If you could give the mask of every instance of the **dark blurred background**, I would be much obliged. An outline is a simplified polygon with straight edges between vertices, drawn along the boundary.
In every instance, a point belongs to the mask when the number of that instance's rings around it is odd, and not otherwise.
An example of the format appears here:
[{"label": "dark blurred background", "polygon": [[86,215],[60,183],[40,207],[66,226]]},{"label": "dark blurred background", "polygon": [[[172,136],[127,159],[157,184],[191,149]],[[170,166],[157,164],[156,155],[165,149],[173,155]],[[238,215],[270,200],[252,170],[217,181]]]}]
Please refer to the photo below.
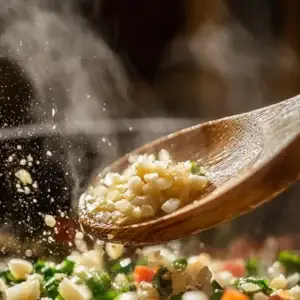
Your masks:
[{"label": "dark blurred background", "polygon": [[[253,0],[249,1],[233,0],[102,0],[75,0],[74,9],[85,21],[96,36],[100,36],[120,58],[127,72],[131,84],[130,97],[131,108],[126,118],[139,118],[140,122],[147,121],[148,127],[136,126],[129,130],[130,120],[123,129],[121,125],[117,132],[118,148],[110,160],[146,142],[175,130],[207,120],[253,109],[292,97],[300,92],[300,73],[299,62],[300,40],[300,2],[296,0]],[[8,250],[6,234],[13,233],[17,243],[26,243],[22,251],[38,241],[47,244],[48,238],[43,242],[44,223],[42,214],[49,213],[57,216],[59,232],[54,237],[60,242],[68,242],[69,236],[65,229],[73,224],[66,216],[70,213],[71,199],[87,182],[74,180],[73,172],[89,179],[94,167],[100,166],[101,157],[88,147],[81,134],[69,137],[44,137],[0,142],[1,203],[0,210],[3,237],[4,252]],[[220,243],[220,229],[235,236],[249,233],[261,239],[270,234],[298,233],[299,223],[299,206],[297,202],[300,195],[300,186],[296,185],[275,200],[250,214],[214,230],[203,233],[201,238],[211,243]],[[29,111],[36,100],[35,88],[18,62],[2,55],[0,69],[0,128],[7,128],[35,123]],[[35,161],[41,162],[32,169],[32,175],[39,185],[38,191],[29,195],[17,193],[14,173],[20,168],[19,160],[33,153]],[[69,152],[79,147],[85,148],[80,161],[76,166],[70,165]],[[108,98],[108,110],[117,111],[112,117],[117,124],[124,115],[118,112],[118,102],[110,106]],[[50,10],[60,10],[60,1],[46,1]],[[8,157],[15,154],[17,158],[8,163]],[[50,158],[47,151],[55,153],[54,157]],[[16,151],[18,145],[22,146],[21,150]],[[104,78],[94,78],[100,81]]]}]

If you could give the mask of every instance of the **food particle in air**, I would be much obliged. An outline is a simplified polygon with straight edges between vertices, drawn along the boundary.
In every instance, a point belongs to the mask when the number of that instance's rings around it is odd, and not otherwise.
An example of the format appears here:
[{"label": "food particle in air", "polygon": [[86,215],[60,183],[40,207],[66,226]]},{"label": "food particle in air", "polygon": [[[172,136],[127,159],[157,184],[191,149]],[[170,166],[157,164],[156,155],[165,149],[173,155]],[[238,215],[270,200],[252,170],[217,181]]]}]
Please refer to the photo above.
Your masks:
[{"label": "food particle in air", "polygon": [[20,180],[23,185],[31,184],[29,185],[31,185],[33,181],[31,175],[28,171],[24,169],[21,169],[15,173],[15,176]]},{"label": "food particle in air", "polygon": [[44,220],[47,226],[51,227],[55,227],[56,223],[56,219],[51,215],[45,215]]}]

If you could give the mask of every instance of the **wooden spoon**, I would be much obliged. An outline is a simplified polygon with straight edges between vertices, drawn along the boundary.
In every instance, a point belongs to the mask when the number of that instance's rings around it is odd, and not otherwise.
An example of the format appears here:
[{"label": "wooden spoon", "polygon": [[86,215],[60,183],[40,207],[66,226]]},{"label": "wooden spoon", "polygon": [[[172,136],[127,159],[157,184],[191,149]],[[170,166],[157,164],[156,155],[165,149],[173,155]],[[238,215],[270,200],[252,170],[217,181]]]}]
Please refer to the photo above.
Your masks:
[{"label": "wooden spoon", "polygon": [[105,171],[121,172],[128,164],[129,155],[135,153],[157,153],[161,148],[169,151],[175,161],[197,160],[206,169],[210,184],[203,194],[198,197],[197,201],[182,208],[174,213],[132,225],[120,226],[103,224],[99,218],[86,211],[84,201],[80,200],[79,207],[79,216],[83,229],[94,237],[105,239],[109,236],[113,241],[136,245],[142,245],[166,242],[170,240],[181,238],[187,235],[201,231],[251,211],[260,205],[270,200],[283,191],[292,183],[297,180],[300,174],[300,95],[280,103],[242,114],[208,122],[179,131],[157,140],[138,149],[116,161]]}]

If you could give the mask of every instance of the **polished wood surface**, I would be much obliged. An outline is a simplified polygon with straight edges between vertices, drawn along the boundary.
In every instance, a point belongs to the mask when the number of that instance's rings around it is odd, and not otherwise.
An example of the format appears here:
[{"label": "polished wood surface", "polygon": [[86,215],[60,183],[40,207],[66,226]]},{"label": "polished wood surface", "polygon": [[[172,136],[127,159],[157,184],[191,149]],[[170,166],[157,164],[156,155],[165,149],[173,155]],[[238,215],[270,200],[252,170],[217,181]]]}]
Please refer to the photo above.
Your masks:
[{"label": "polished wood surface", "polygon": [[[115,241],[131,244],[146,244],[159,243],[183,237],[189,234],[195,233],[239,216],[272,199],[300,177],[300,95],[291,99],[254,111],[209,122],[180,131],[141,147],[134,153],[155,153],[163,148],[169,150],[176,161],[197,160],[207,169],[210,184],[204,193],[200,195],[196,202],[188,205],[171,214],[134,225],[120,226],[109,226],[103,223],[93,215],[85,211],[85,204],[82,200],[79,206],[80,220],[85,231],[96,237],[106,239],[108,234],[112,234]],[[106,171],[122,171],[128,163],[128,154],[111,165]]]}]

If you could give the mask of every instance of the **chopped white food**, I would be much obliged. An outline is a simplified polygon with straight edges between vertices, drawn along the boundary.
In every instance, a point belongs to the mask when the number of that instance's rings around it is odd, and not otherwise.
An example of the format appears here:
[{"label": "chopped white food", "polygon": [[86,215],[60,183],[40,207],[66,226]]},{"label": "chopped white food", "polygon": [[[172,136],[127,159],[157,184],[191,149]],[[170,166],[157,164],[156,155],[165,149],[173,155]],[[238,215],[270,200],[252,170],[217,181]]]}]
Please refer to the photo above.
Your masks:
[{"label": "chopped white food", "polygon": [[66,278],[64,278],[59,285],[59,289],[58,290],[60,295],[66,300],[90,300],[92,297],[91,293],[87,288],[86,286],[81,285],[81,286],[76,284],[70,280]]},{"label": "chopped white food", "polygon": [[21,283],[6,289],[4,293],[4,299],[9,300],[35,300],[39,298],[40,296],[40,284],[38,280],[33,280],[35,281],[30,281]]},{"label": "chopped white food", "polygon": [[190,292],[185,292],[182,296],[182,300],[209,300],[208,296],[203,292],[201,291],[188,291]]},{"label": "chopped white food", "polygon": [[123,255],[124,251],[124,246],[120,244],[111,243],[107,243],[105,249],[110,258],[114,260],[117,259]]},{"label": "chopped white food", "polygon": [[33,270],[33,265],[29,262],[25,260],[21,259],[11,259],[8,264],[9,269],[14,277],[17,279],[26,279],[26,278]]},{"label": "chopped white food", "polygon": [[29,184],[31,185],[33,181],[31,175],[28,171],[24,169],[21,169],[15,173],[15,176],[20,180],[23,185],[27,185]]},{"label": "chopped white food", "polygon": [[177,210],[180,206],[180,200],[178,199],[170,199],[166,201],[161,207],[161,208],[164,212],[168,214],[172,213]]},{"label": "chopped white food", "polygon": [[129,166],[121,173],[108,172],[104,176],[99,176],[98,182],[84,193],[80,199],[80,203],[85,202],[85,207],[90,213],[95,213],[101,218],[103,223],[114,223],[118,225],[124,225],[139,222],[153,217],[157,214],[163,212],[168,215],[181,207],[193,201],[197,195],[208,183],[207,177],[204,176],[203,169],[194,162],[188,161],[178,163],[173,161],[169,152],[163,149],[159,152],[157,156],[153,154],[131,155],[129,158]]},{"label": "chopped white food", "polygon": [[51,215],[45,215],[44,220],[46,225],[50,227],[55,227],[56,223],[56,219]]}]

